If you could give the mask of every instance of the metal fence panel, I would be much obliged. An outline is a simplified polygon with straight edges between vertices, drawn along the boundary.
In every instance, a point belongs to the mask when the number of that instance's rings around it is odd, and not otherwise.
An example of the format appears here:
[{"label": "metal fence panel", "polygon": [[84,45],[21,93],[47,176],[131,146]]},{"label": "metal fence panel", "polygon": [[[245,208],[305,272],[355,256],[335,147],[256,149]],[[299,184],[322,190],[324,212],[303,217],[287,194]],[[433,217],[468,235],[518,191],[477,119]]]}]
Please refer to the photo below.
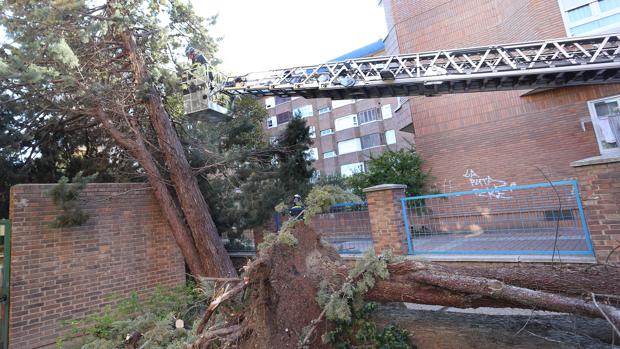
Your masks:
[{"label": "metal fence panel", "polygon": [[566,181],[431,195],[412,197],[401,199],[408,242],[409,254],[427,254],[538,255],[594,255],[578,189],[577,180]]},{"label": "metal fence panel", "polygon": [[351,202],[333,205],[328,212],[314,216],[311,221],[311,225],[321,236],[322,240],[331,244],[342,254],[359,254],[373,248],[373,243],[371,234],[370,219],[367,202]]}]

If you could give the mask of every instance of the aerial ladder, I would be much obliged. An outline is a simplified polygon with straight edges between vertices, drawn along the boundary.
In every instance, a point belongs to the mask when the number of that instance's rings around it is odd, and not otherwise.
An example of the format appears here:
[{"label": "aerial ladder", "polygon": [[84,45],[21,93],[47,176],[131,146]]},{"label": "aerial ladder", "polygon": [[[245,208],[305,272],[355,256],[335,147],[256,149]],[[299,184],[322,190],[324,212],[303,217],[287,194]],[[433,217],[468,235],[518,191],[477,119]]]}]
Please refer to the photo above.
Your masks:
[{"label": "aerial ladder", "polygon": [[620,83],[620,34],[601,35],[486,46],[386,56],[359,58],[316,65],[294,67],[227,77],[207,67],[205,74],[196,75],[190,80],[192,87],[184,97],[186,115],[204,116],[215,119],[227,115],[228,111],[219,102],[223,96],[231,97],[244,95],[342,99],[355,99],[406,96],[432,96],[446,94],[514,90],[528,90],[599,84]]}]

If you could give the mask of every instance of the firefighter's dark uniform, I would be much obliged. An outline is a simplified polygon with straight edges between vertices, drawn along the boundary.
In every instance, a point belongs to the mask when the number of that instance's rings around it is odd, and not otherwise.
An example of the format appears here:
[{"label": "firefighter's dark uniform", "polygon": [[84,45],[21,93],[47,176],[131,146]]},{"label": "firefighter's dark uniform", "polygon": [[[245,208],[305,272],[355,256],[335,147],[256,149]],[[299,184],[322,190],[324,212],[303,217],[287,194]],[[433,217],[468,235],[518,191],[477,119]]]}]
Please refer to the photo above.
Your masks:
[{"label": "firefighter's dark uniform", "polygon": [[302,204],[301,199],[295,200],[294,198],[293,202],[293,206],[289,209],[289,213],[292,218],[303,219],[303,213],[302,213],[304,209],[303,202]]}]

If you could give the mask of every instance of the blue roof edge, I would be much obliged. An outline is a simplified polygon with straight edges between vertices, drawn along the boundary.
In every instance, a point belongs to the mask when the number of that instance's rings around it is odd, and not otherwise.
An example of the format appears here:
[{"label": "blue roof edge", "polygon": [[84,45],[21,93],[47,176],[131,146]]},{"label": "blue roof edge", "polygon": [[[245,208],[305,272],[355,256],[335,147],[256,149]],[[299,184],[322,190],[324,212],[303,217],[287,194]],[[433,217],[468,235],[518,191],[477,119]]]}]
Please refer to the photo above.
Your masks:
[{"label": "blue roof edge", "polygon": [[345,61],[346,60],[365,57],[384,49],[386,48],[382,39],[377,40],[377,41],[357,49],[330,60],[329,62]]}]

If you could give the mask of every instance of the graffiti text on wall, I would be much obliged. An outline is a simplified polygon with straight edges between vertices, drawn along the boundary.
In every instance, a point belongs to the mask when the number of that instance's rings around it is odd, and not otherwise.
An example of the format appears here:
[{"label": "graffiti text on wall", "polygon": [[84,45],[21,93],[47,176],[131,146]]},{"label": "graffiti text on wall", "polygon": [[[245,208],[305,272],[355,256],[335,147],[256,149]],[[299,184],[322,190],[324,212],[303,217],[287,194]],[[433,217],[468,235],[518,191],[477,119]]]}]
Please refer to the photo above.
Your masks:
[{"label": "graffiti text on wall", "polygon": [[[515,182],[511,182],[509,185],[507,181],[495,179],[488,175],[484,177],[480,176],[472,169],[467,169],[466,173],[462,176],[468,179],[472,187],[476,189],[494,189],[501,188],[517,186]],[[479,193],[478,196],[485,197],[500,199],[511,199],[510,191],[497,191],[493,192],[487,192]]]}]

